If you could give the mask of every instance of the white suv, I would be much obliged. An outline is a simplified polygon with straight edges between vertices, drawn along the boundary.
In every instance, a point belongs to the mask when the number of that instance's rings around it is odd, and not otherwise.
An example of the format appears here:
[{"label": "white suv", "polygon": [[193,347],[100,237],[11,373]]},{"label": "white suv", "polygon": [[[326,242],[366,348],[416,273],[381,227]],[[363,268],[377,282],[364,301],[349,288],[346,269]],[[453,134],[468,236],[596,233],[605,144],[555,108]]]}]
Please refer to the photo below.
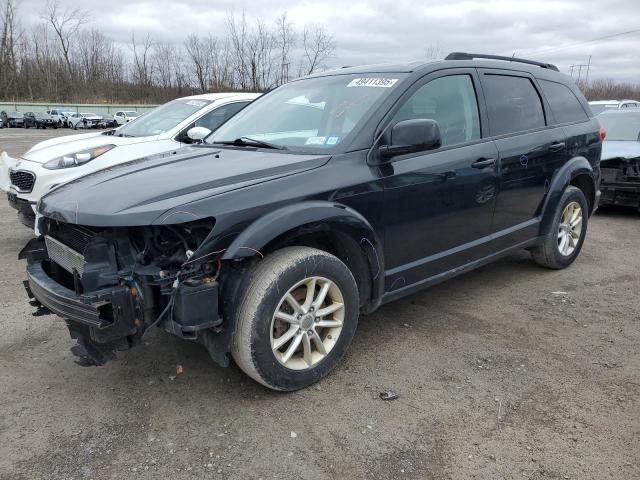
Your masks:
[{"label": "white suv", "polygon": [[0,188],[7,191],[10,204],[18,210],[22,223],[32,227],[35,217],[35,206],[41,197],[56,187],[101,169],[143,157],[166,152],[176,154],[184,146],[201,140],[261,94],[233,92],[202,95],[180,98],[159,106],[138,119],[113,130],[54,138],[36,144],[20,158],[12,158],[5,152],[0,153]]},{"label": "white suv", "polygon": [[67,120],[69,116],[74,114],[75,110],[69,107],[59,107],[54,109],[45,111],[53,117],[56,122],[58,127],[67,126]]},{"label": "white suv", "polygon": [[115,120],[118,125],[122,125],[127,123],[139,117],[140,115],[137,111],[118,111],[114,116]]}]

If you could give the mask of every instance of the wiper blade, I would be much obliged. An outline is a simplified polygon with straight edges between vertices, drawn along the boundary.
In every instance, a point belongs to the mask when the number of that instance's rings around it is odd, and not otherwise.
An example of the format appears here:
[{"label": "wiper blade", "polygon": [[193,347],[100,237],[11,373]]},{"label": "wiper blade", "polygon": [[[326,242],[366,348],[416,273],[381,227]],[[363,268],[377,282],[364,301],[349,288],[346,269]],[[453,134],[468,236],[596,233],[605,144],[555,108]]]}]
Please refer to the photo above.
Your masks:
[{"label": "wiper blade", "polygon": [[237,146],[256,146],[266,148],[281,150],[289,150],[286,146],[274,144],[272,143],[243,136],[232,141],[216,141],[212,144],[232,145]]}]

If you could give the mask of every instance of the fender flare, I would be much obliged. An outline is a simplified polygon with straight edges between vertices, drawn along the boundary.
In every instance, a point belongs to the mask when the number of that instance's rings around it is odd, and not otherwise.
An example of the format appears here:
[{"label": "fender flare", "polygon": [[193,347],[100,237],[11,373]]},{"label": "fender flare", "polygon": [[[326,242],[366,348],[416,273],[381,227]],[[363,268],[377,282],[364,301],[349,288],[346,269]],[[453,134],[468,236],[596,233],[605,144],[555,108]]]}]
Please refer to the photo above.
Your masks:
[{"label": "fender flare", "polygon": [[366,259],[371,277],[372,286],[371,299],[375,301],[380,298],[383,292],[384,271],[383,248],[380,240],[374,229],[366,218],[354,209],[338,203],[325,201],[303,201],[277,209],[257,219],[247,226],[229,245],[222,256],[222,260],[236,260],[260,254],[260,250],[277,238],[291,231],[308,228],[309,233],[327,231],[337,232],[348,235],[359,247]]},{"label": "fender flare", "polygon": [[577,156],[568,161],[559,169],[553,175],[541,212],[541,224],[540,233],[544,235],[549,232],[554,215],[556,209],[564,191],[578,175],[587,175],[592,181],[594,192],[598,190],[596,176],[593,167],[585,157]]}]

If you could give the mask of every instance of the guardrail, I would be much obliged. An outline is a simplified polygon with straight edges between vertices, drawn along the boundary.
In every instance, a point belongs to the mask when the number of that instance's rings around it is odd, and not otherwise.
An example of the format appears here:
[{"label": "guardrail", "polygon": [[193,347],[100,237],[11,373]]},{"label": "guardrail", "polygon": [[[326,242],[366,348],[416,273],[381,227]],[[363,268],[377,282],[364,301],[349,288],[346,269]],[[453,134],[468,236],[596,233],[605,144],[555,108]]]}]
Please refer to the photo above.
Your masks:
[{"label": "guardrail", "polygon": [[50,103],[35,103],[13,102],[0,102],[0,111],[38,112],[42,112],[61,107],[70,108],[78,112],[103,113],[107,113],[112,114],[118,111],[124,110],[135,111],[142,113],[149,111],[158,105],[112,104],[72,104]]}]

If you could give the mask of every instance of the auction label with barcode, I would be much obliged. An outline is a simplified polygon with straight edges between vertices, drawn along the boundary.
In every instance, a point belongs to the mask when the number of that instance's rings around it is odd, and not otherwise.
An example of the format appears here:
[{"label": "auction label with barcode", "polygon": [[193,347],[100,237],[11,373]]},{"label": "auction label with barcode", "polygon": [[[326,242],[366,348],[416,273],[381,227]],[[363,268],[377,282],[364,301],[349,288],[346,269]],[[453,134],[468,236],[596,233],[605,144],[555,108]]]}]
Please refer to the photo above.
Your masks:
[{"label": "auction label with barcode", "polygon": [[374,87],[389,88],[393,86],[399,79],[393,78],[356,78],[351,81],[346,87]]}]

